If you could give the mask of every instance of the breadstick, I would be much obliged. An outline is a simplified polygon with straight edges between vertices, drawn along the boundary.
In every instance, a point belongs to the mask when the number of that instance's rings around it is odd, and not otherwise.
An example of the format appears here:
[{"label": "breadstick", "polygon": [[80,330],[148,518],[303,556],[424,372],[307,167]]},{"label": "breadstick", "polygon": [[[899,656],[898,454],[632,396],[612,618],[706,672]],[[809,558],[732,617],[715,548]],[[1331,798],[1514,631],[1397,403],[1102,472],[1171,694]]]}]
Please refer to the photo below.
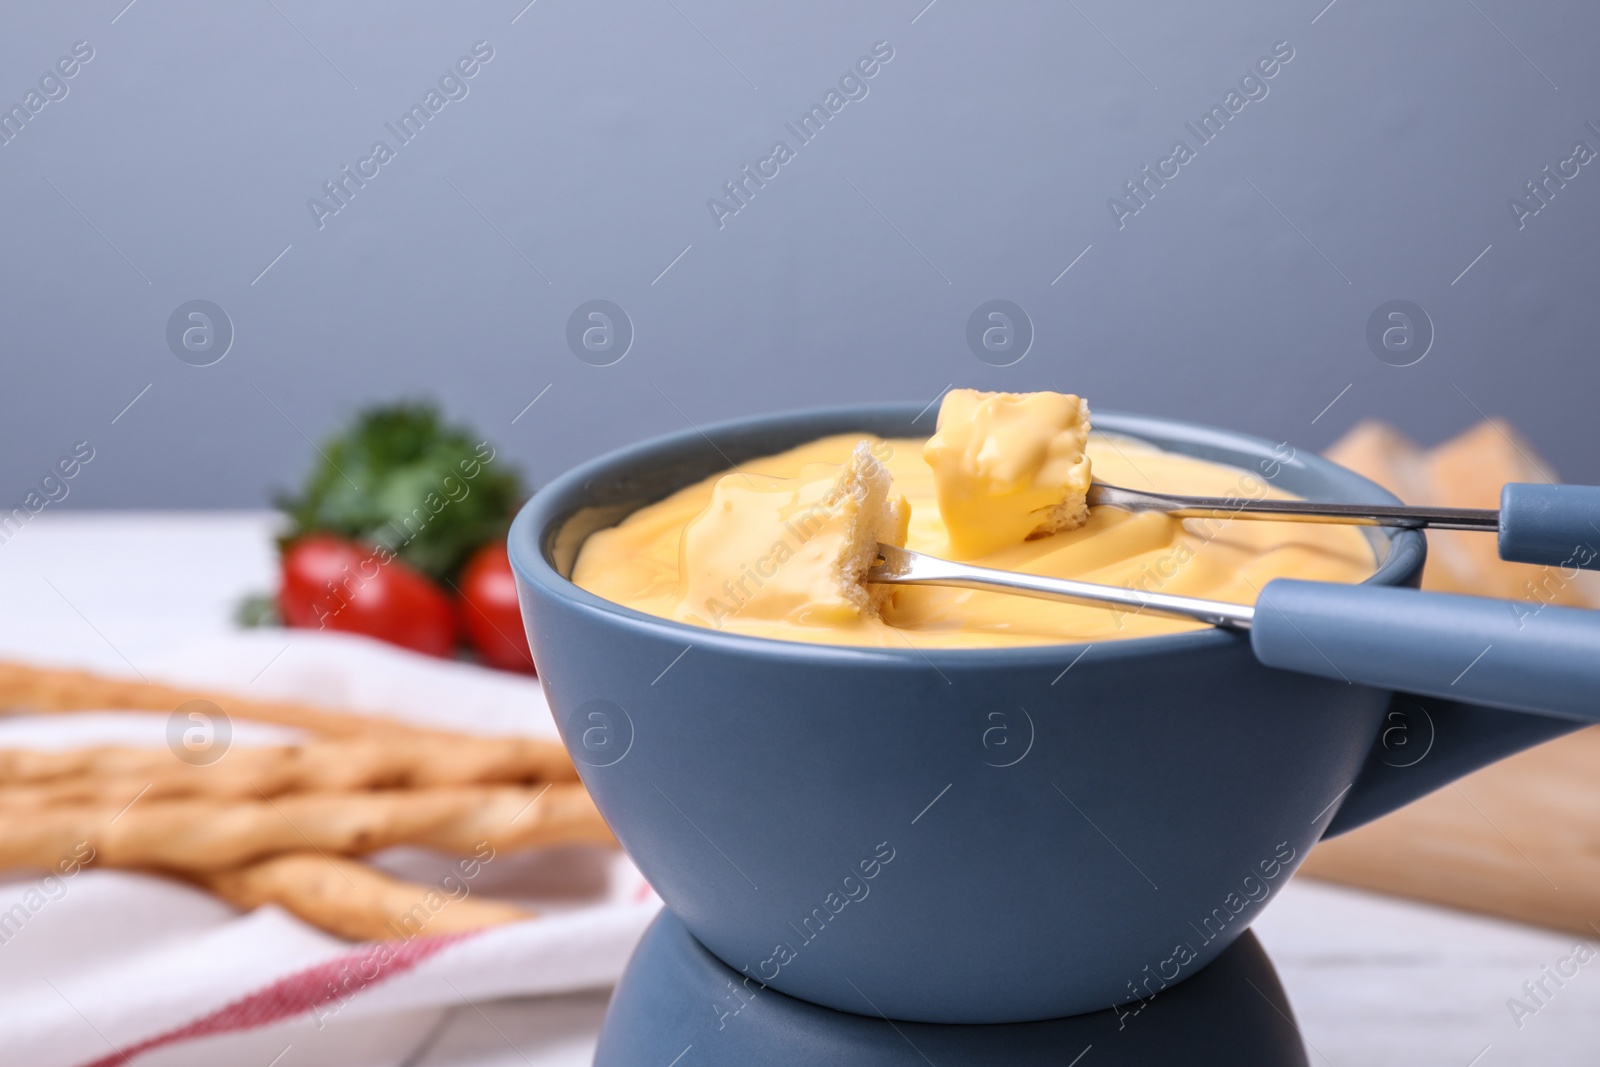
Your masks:
[{"label": "breadstick", "polygon": [[305,851],[288,853],[236,869],[200,874],[195,880],[243,911],[273,902],[307,922],[333,934],[353,940],[387,940],[470,931],[529,918],[535,914],[516,905],[471,894],[469,882],[452,877],[437,887],[398,880],[357,861]]},{"label": "breadstick", "polygon": [[465,854],[483,843],[502,849],[582,843],[615,844],[612,835],[580,783],[562,783],[536,789],[507,786],[466,786],[356,793],[302,793],[255,801],[219,802],[204,798],[154,801],[133,797],[119,805],[51,807],[0,820],[0,868],[48,866],[84,842],[93,848],[98,864],[115,868],[146,867],[191,872],[224,870],[272,855],[309,848],[329,853],[362,854],[405,843]]},{"label": "breadstick", "polygon": [[441,733],[388,718],[352,712],[342,713],[301,703],[250,700],[231,694],[187,689],[166,685],[105,676],[77,670],[44,668],[16,662],[0,662],[0,708],[39,713],[68,712],[90,710],[137,710],[170,712],[189,701],[202,700],[215,704],[231,717],[299,728],[330,736],[351,736],[379,729],[390,735],[401,733],[425,736]]},{"label": "breadstick", "polygon": [[[459,784],[570,781],[577,777],[570,759],[559,743],[524,737],[491,738],[456,735],[423,738],[403,735],[310,741],[299,745],[236,748],[214,763],[193,767],[165,749],[107,747],[60,751],[0,750],[0,786],[31,785],[39,798],[79,804],[130,796],[127,785],[151,785],[150,799],[196,794],[250,797],[305,791],[332,792],[378,788],[427,787]],[[18,802],[17,789],[0,790],[0,804]]]}]

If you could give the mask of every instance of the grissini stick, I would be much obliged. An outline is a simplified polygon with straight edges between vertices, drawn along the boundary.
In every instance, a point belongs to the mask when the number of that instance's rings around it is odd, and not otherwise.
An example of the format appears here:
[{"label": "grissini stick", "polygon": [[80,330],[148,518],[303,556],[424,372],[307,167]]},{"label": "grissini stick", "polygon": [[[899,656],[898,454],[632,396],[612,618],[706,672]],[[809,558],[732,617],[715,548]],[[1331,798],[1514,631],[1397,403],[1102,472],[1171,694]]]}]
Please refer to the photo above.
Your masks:
[{"label": "grissini stick", "polygon": [[79,670],[47,668],[21,663],[0,661],[0,709],[32,713],[116,710],[171,712],[192,700],[215,705],[231,717],[303,729],[327,736],[363,735],[379,729],[390,735],[404,733],[417,736],[445,736],[445,732],[426,728],[388,718],[356,712],[344,713],[298,702],[248,700],[233,694],[198,690],[101,675]]},{"label": "grissini stick", "polygon": [[184,872],[221,871],[280,853],[310,849],[333,854],[361,855],[404,843],[465,855],[485,843],[499,850],[586,843],[614,845],[614,839],[580,783],[561,783],[543,787],[471,786],[356,793],[304,793],[248,801],[220,802],[204,798],[158,801],[131,798],[118,805],[55,807],[29,812],[25,818],[0,818],[0,868],[49,867],[86,844],[93,849],[96,865],[119,868],[155,868]]},{"label": "grissini stick", "polygon": [[[524,737],[419,737],[408,734],[393,736],[374,733],[362,737],[315,740],[290,746],[237,746],[212,763],[193,766],[164,748],[103,747],[57,751],[0,750],[0,786],[34,786],[46,792],[55,788],[62,799],[92,800],[95,790],[105,790],[108,801],[121,794],[126,779],[153,784],[151,798],[196,794],[247,796],[305,791],[331,792],[380,788],[427,787],[458,784],[575,781],[578,775],[560,743]],[[0,790],[2,803],[15,790]]]},{"label": "grissini stick", "polygon": [[396,879],[361,862],[307,850],[282,854],[238,868],[195,875],[194,880],[239,909],[249,911],[271,902],[313,925],[350,940],[376,941],[465,932],[532,918],[535,913],[509,902],[491,899],[472,893],[470,881],[452,877],[435,887]]}]

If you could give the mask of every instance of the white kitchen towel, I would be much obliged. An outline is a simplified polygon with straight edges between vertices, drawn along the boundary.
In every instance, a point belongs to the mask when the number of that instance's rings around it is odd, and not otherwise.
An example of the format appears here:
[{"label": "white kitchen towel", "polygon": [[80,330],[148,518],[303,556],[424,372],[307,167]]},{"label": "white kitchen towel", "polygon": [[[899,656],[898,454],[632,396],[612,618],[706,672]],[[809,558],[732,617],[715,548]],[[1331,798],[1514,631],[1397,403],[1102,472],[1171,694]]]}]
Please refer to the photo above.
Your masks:
[{"label": "white kitchen towel", "polygon": [[[431,937],[355,946],[321,932],[270,905],[245,915],[187,884],[153,875],[87,868],[68,875],[12,872],[0,888],[0,1060],[46,1067],[121,1063],[148,1050],[305,1017],[319,1025],[408,1011],[429,1012],[506,996],[549,994],[610,985],[661,903],[625,857],[611,849],[569,848],[493,856],[468,883],[470,892],[528,902],[541,913],[536,919],[461,936]],[[478,732],[556,736],[537,680],[407,653],[361,638],[296,630],[205,633],[186,643],[141,651],[136,672],[151,679],[310,702]],[[59,747],[95,743],[166,745],[168,715],[107,711],[0,718],[0,747]],[[374,858],[379,867],[422,882],[440,881],[459,860],[418,849],[395,849]],[[261,744],[293,736],[292,731],[235,722],[233,745]]]}]

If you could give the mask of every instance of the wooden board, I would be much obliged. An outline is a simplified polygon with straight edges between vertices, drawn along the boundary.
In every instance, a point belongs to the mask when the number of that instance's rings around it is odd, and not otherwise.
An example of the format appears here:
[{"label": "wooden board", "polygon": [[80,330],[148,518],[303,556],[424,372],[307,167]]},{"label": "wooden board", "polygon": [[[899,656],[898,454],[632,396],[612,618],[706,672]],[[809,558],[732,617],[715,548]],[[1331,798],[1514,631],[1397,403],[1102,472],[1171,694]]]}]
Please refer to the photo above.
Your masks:
[{"label": "wooden board", "polygon": [[[1600,935],[1600,731],[1599,727],[1564,737],[1480,771],[1374,823],[1314,848],[1302,870],[1312,877],[1588,935]],[[1504,420],[1490,419],[1431,449],[1423,449],[1392,427],[1376,421],[1359,424],[1328,451],[1329,457],[1381,483],[1409,503],[1495,508],[1504,482],[1559,480],[1523,437]],[[1600,572],[1585,572],[1570,580],[1554,570],[1500,561],[1494,537],[1484,533],[1431,532],[1423,589],[1582,607],[1600,608]]]},{"label": "wooden board", "polygon": [[1563,737],[1479,771],[1369,825],[1316,846],[1301,869],[1310,877],[1591,936],[1600,935],[1600,726]]}]

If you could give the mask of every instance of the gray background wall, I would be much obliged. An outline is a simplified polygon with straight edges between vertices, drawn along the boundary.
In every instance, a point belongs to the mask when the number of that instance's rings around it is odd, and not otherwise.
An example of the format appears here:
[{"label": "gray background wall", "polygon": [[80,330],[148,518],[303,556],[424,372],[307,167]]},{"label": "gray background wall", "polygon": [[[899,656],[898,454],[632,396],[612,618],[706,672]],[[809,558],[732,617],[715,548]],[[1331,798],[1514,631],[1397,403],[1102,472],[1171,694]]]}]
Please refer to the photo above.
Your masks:
[{"label": "gray background wall", "polygon": [[[1320,448],[1364,415],[1387,418],[1428,444],[1495,412],[1513,419],[1570,480],[1600,481],[1595,435],[1599,164],[1586,166],[1521,230],[1506,202],[1583,140],[1600,150],[1600,10],[1591,4],[1497,0],[1176,3],[979,4],[963,0],[768,5],[679,0],[317,4],[302,0],[96,0],[92,3],[7,5],[0,19],[0,103],[16,103],[80,39],[95,56],[0,152],[0,500],[7,508],[80,439],[96,447],[66,506],[253,506],[304,469],[316,439],[367,400],[431,393],[503,446],[540,482],[599,450],[694,422],[853,397],[931,399],[946,385],[1077,390],[1100,406],[1190,416]],[[880,39],[895,58],[721,230],[705,203],[776,140]],[[480,39],[495,58],[321,230],[306,202],[377,139]],[[1120,231],[1106,203],[1180,137],[1280,40],[1295,58]],[[595,297],[619,303],[637,331],[627,358],[604,368],[580,362],[565,342],[568,315]],[[965,340],[968,315],[992,297],[1015,301],[1033,322],[1032,350],[1008,368],[980,363]],[[220,304],[236,332],[226,358],[203,368],[179,361],[165,340],[168,316],[192,298]],[[1425,308],[1436,337],[1421,363],[1393,367],[1368,348],[1367,319],[1394,298]]]}]

